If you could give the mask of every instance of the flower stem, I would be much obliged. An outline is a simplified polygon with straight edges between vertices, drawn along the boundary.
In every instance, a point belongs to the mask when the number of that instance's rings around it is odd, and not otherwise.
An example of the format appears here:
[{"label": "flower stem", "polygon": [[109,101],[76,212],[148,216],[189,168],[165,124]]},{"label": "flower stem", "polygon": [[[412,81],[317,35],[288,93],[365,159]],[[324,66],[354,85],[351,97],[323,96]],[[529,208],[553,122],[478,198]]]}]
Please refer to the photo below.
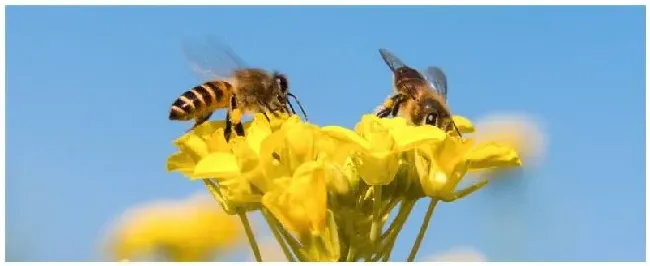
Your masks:
[{"label": "flower stem", "polygon": [[299,261],[303,262],[308,261],[303,252],[301,244],[288,232],[286,230],[281,224],[274,216],[270,215],[269,214],[269,219],[274,226],[276,228],[278,232],[284,239],[291,249],[295,255],[298,261]]},{"label": "flower stem", "polygon": [[270,215],[267,210],[266,211],[263,207],[261,210],[263,216],[270,228],[270,229],[274,236],[276,240],[279,244],[282,250],[282,251],[289,262],[295,262],[295,258],[294,258],[285,241],[278,231],[278,229],[276,225],[269,216]]},{"label": "flower stem", "polygon": [[415,258],[420,246],[428,227],[431,218],[434,210],[438,202],[438,199],[434,199],[432,198],[425,215],[424,220],[420,228],[419,233],[407,259],[407,262],[413,262]]},{"label": "flower stem", "polygon": [[259,248],[256,241],[246,214],[246,213],[242,211],[238,211],[238,215],[240,218],[245,230],[250,245],[254,254],[255,258],[257,262],[262,262],[262,259]]},{"label": "flower stem", "polygon": [[385,234],[382,235],[383,242],[377,253],[371,260],[371,262],[375,262],[382,258],[386,261],[389,259],[397,237],[402,228],[411,212],[415,202],[414,200],[406,200],[403,201],[397,214]]},{"label": "flower stem", "polygon": [[374,185],[374,198],[373,215],[373,219],[371,227],[370,236],[371,245],[374,245],[377,241],[382,227],[381,224],[382,217],[380,217],[380,213],[382,209],[381,203],[382,203],[382,185]]}]

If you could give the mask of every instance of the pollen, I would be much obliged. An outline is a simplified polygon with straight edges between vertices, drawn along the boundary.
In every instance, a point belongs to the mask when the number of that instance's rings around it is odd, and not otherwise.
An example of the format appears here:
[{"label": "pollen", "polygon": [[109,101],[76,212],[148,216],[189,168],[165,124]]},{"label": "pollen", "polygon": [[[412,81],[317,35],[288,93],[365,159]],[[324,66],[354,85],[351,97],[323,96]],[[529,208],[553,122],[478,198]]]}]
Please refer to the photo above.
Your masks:
[{"label": "pollen", "polygon": [[242,113],[240,109],[233,109],[231,113],[231,120],[233,123],[237,123],[241,122],[242,117]]},{"label": "pollen", "polygon": [[392,108],[394,104],[394,101],[391,99],[387,99],[384,103],[384,107],[387,108]]}]

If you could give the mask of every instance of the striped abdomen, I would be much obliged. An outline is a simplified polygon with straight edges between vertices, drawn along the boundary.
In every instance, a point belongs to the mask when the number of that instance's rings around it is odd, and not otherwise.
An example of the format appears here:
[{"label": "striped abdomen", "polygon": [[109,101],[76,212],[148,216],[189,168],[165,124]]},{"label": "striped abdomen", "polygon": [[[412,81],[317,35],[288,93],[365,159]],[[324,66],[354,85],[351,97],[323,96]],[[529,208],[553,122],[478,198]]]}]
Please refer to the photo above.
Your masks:
[{"label": "striped abdomen", "polygon": [[186,121],[200,117],[217,109],[228,107],[229,101],[227,100],[232,92],[232,86],[230,83],[223,81],[213,81],[204,83],[185,92],[172,104],[169,117],[170,120],[179,120]]}]

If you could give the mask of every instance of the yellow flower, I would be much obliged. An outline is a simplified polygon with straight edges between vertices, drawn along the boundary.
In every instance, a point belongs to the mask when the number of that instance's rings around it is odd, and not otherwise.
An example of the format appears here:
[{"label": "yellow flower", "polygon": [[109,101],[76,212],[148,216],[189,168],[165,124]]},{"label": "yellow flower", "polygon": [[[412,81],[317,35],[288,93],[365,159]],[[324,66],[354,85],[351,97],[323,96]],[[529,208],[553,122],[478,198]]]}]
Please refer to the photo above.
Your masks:
[{"label": "yellow flower", "polygon": [[291,232],[297,235],[302,239],[308,239],[313,235],[320,235],[325,228],[326,223],[327,201],[327,194],[325,181],[327,172],[324,169],[322,162],[312,161],[300,165],[292,175],[275,179],[275,188],[264,195],[262,202],[281,223],[286,228]]},{"label": "yellow flower", "polygon": [[357,125],[354,132],[342,127],[336,126],[329,126],[322,129],[327,135],[344,143],[351,144],[356,149],[360,162],[357,166],[358,173],[365,182],[369,185],[385,185],[390,183],[393,179],[398,169],[398,156],[402,152],[426,142],[434,142],[442,140],[446,135],[443,131],[435,127],[429,126],[413,126],[407,125],[406,121],[402,118],[379,118],[373,115],[365,115]]},{"label": "yellow flower", "polygon": [[449,136],[440,143],[435,143],[421,146],[417,150],[415,158],[415,165],[418,171],[423,190],[426,195],[448,201],[453,201],[459,197],[455,190],[457,185],[469,170],[483,169],[501,167],[519,166],[521,163],[517,154],[512,147],[493,142],[483,143],[479,145],[473,145],[474,140],[470,139],[461,140],[460,138]]},{"label": "yellow flower", "polygon": [[318,127],[311,124],[300,122],[297,116],[293,116],[286,121],[279,129],[271,134],[262,141],[260,152],[260,160],[262,175],[256,176],[256,179],[251,181],[264,192],[271,190],[274,185],[274,179],[282,177],[290,177],[304,163],[316,160],[320,160],[324,163],[323,167],[328,171],[333,171],[339,175],[328,175],[326,183],[343,191],[347,189],[347,183],[341,170],[337,165],[342,165],[350,152],[348,147],[340,144],[324,135]]},{"label": "yellow flower", "polygon": [[[167,171],[178,171],[190,178],[194,178],[194,169],[199,161],[210,153],[219,152],[229,152],[232,148],[225,140],[223,136],[225,125],[225,121],[211,121],[202,124],[193,130],[185,134],[174,141],[174,145],[180,150],[170,156],[167,161]],[[249,129],[251,122],[244,123],[244,128]]]},{"label": "yellow flower", "polygon": [[161,201],[147,204],[130,210],[125,213],[110,236],[111,241],[109,246],[113,257],[119,260],[133,260],[162,253],[165,258],[172,261],[211,261],[215,255],[225,251],[241,241],[242,233],[237,220],[221,211],[217,206],[214,201],[205,195],[202,195],[179,201]]},{"label": "yellow flower", "polygon": [[[192,175],[196,178],[208,178],[213,177],[222,180],[238,177],[248,174],[255,170],[259,166],[260,149],[262,141],[271,133],[271,128],[269,123],[262,114],[256,116],[248,128],[245,137],[234,137],[230,142],[231,150],[218,150],[208,154],[202,158],[197,164]],[[222,135],[217,135],[208,140],[219,143],[226,143]]]}]

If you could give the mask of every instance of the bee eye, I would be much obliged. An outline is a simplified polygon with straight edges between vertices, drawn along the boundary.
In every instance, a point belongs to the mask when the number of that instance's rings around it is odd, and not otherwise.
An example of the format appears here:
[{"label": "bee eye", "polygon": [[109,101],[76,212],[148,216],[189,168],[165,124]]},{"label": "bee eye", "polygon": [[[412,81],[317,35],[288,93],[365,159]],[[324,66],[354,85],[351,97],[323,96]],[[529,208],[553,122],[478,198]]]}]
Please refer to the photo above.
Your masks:
[{"label": "bee eye", "polygon": [[287,81],[285,78],[281,77],[277,77],[276,79],[276,83],[277,83],[280,89],[283,93],[287,91],[288,86]]},{"label": "bee eye", "polygon": [[437,120],[438,120],[438,116],[437,113],[433,112],[431,113],[430,113],[426,116],[425,123],[429,125],[436,126]]}]

